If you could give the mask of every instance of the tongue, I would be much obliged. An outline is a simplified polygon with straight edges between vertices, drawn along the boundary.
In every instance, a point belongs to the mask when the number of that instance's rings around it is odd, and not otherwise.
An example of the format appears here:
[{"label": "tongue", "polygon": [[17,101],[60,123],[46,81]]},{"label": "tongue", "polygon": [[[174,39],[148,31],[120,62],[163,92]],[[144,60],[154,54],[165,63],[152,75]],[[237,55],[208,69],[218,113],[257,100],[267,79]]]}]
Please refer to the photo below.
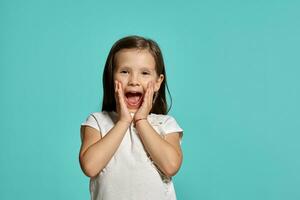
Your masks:
[{"label": "tongue", "polygon": [[140,98],[140,95],[131,94],[127,96],[127,100],[129,104],[135,105],[139,102]]}]

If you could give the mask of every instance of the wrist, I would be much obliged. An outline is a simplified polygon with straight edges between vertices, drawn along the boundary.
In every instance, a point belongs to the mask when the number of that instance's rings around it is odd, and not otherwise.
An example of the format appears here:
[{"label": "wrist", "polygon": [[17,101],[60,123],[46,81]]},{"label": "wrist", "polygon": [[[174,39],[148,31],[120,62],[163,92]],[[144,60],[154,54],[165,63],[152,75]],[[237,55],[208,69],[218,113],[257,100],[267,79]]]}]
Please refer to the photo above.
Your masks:
[{"label": "wrist", "polygon": [[142,120],[147,120],[147,118],[145,116],[144,118],[140,118],[134,119],[134,123],[135,125],[139,122],[144,121]]},{"label": "wrist", "polygon": [[129,124],[133,123],[125,120],[118,120],[118,123],[123,124],[129,126],[131,125]]}]

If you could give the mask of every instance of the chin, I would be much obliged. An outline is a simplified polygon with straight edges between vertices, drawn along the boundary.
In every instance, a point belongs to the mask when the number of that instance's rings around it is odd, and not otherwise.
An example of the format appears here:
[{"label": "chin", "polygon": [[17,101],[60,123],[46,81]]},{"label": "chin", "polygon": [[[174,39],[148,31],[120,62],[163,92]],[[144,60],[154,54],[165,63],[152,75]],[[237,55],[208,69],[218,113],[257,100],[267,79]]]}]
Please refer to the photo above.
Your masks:
[{"label": "chin", "polygon": [[138,109],[128,108],[129,112],[133,113],[137,112]]}]

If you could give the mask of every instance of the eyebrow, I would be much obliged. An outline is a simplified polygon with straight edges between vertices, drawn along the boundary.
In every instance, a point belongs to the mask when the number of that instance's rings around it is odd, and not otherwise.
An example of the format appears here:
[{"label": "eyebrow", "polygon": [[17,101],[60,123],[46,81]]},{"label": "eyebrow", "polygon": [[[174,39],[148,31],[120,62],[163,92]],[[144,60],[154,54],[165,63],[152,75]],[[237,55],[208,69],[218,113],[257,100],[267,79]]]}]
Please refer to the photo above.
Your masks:
[{"label": "eyebrow", "polygon": [[[155,69],[150,69],[146,67],[141,67],[140,70],[142,71],[146,70],[144,71],[150,71],[154,70],[155,72]],[[132,68],[128,66],[119,66],[119,70],[124,69],[122,70],[127,69],[127,70],[130,69]]]},{"label": "eyebrow", "polygon": [[130,69],[130,67],[126,66],[119,66],[118,69]]}]

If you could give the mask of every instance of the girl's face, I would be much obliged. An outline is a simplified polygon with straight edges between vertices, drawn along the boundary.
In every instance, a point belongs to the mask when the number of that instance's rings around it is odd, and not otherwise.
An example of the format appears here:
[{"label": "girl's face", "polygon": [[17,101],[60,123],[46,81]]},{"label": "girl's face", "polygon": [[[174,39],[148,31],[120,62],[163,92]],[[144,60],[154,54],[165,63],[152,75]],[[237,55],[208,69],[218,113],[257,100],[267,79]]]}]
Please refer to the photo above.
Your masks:
[{"label": "girl's face", "polygon": [[122,85],[124,96],[125,102],[130,112],[136,112],[143,102],[143,98],[147,88],[148,83],[153,82],[154,84],[154,91],[158,91],[162,82],[164,78],[163,74],[157,75],[155,67],[155,59],[148,50],[128,49],[123,49],[116,53],[115,57],[115,61],[114,80],[119,81]]}]

